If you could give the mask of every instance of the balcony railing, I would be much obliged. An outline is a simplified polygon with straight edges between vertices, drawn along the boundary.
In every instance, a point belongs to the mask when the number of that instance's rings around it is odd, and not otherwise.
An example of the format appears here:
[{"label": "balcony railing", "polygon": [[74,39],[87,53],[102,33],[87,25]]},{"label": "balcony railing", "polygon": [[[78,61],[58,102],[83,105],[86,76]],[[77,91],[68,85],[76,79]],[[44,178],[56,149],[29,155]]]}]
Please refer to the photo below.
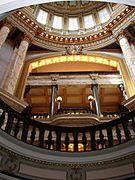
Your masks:
[{"label": "balcony railing", "polygon": [[[95,115],[96,114],[92,111],[91,111],[89,107],[77,107],[79,108],[73,107],[64,107],[66,108],[61,108],[58,110],[57,111],[54,115],[67,115],[67,117],[72,115],[85,115],[87,114],[88,116],[88,113],[91,117],[91,115]],[[111,120],[112,118],[114,119],[115,117],[115,119],[122,116],[127,114],[129,112],[127,111],[123,111],[119,112],[102,112],[101,117],[102,118],[107,118]],[[29,115],[32,117],[30,118],[37,120],[46,120],[50,118],[49,113],[33,113]]]},{"label": "balcony railing", "polygon": [[72,152],[70,151],[76,152],[83,151],[83,152],[87,151],[91,151],[108,148],[129,141],[135,137],[135,111],[131,112],[126,115],[112,121],[97,125],[84,127],[64,127],[51,125],[43,123],[33,120],[26,116],[24,116],[14,110],[6,104],[0,99],[0,128],[7,133],[12,136],[26,143],[33,145],[50,150],[61,151]]}]

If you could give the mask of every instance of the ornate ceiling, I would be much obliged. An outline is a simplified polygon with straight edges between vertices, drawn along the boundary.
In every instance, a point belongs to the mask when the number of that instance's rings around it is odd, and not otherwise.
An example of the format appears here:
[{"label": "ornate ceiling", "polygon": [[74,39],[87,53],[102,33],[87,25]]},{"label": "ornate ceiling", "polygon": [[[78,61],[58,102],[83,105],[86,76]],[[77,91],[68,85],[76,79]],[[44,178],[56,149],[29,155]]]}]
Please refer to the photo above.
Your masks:
[{"label": "ornate ceiling", "polygon": [[[4,0],[0,1],[0,14],[16,9],[20,8],[26,6],[24,7],[34,4],[38,4],[50,2],[52,2],[55,0],[37,0],[39,1],[35,0],[18,0],[20,1],[16,0]],[[134,0],[111,0],[111,2],[120,3],[121,3],[133,6],[135,5]],[[103,1],[110,2],[110,0],[109,0],[99,0],[103,2],[105,2]],[[62,0],[58,0],[59,2]],[[94,0],[90,0],[92,1]]]},{"label": "ornate ceiling", "polygon": [[56,13],[60,14],[64,13],[65,15],[65,13],[69,15],[75,15],[79,13],[79,14],[82,13],[84,14],[92,12],[104,7],[105,6],[108,4],[104,2],[90,1],[86,1],[80,0],[82,1],[75,0],[77,1],[61,1],[57,2],[47,3],[40,5],[41,6],[45,9],[47,10],[51,10],[55,12]]}]

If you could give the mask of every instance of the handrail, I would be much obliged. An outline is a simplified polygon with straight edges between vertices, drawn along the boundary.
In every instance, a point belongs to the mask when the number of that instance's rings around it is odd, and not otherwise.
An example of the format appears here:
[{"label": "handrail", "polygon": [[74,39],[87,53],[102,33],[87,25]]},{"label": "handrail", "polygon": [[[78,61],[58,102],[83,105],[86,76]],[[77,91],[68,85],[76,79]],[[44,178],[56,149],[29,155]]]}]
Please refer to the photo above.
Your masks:
[{"label": "handrail", "polygon": [[69,114],[75,113],[73,114],[80,113],[78,114],[83,113],[92,113],[92,112],[89,107],[77,107],[79,108],[75,107],[63,107],[65,108],[61,108],[57,110],[57,114],[66,114],[71,113]]},{"label": "handrail", "polygon": [[104,124],[98,124],[93,126],[79,127],[68,127],[56,126],[43,123],[33,120],[26,116],[22,115],[14,110],[6,104],[0,99],[0,113],[1,111],[0,120],[0,128],[7,133],[12,136],[26,143],[50,150],[61,151],[71,152],[72,151],[76,152],[83,151],[83,152],[96,150],[111,147],[125,142],[135,138],[135,111],[130,112],[126,115],[112,121],[103,123]]}]

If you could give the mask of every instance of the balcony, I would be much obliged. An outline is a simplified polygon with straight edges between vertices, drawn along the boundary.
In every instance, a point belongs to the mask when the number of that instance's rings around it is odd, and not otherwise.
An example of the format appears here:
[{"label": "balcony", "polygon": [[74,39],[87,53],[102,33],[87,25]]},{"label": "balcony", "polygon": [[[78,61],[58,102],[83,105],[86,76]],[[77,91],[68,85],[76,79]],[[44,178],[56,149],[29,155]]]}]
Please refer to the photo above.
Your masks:
[{"label": "balcony", "polygon": [[1,129],[10,135],[28,144],[55,151],[73,152],[77,152],[81,151],[86,152],[98,150],[107,148],[124,143],[125,142],[129,141],[135,137],[135,111],[130,112],[126,115],[111,121],[97,124],[92,126],[76,127],[57,126],[39,122],[35,120],[33,120],[26,116],[24,116],[14,110],[6,104],[1,100],[0,102],[1,112],[0,121],[0,125]]}]

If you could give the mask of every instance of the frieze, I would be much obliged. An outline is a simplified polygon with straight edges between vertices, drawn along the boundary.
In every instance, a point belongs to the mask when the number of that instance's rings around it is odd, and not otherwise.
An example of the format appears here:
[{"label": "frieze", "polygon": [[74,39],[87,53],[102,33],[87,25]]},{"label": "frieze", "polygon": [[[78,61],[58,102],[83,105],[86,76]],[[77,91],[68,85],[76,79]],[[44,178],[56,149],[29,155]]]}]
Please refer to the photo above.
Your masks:
[{"label": "frieze", "polygon": [[[9,161],[9,167],[6,169],[4,170],[9,171],[9,168],[12,168],[13,170],[13,172],[17,172],[19,169],[19,163],[25,163],[30,164],[34,166],[43,167],[63,169],[68,168],[88,168],[94,169],[99,168],[97,169],[108,167],[114,167],[118,166],[124,162],[129,162],[127,161],[133,162],[135,159],[135,153],[130,154],[122,157],[117,158],[117,159],[102,161],[98,161],[95,163],[88,162],[86,163],[76,163],[62,162],[54,160],[51,161],[41,160],[36,159],[26,156],[16,153],[2,146],[0,146],[0,153],[5,157],[3,159],[2,157],[3,164],[7,161]],[[7,156],[7,158],[5,158],[6,154]],[[2,163],[1,164],[2,166]]]},{"label": "frieze", "polygon": [[33,39],[35,35],[35,32],[33,31],[29,28],[22,22],[18,21],[12,14],[11,16],[7,17],[8,21],[12,23],[12,24],[20,29],[20,30],[26,34],[27,34],[27,36],[31,39]]},{"label": "frieze", "polygon": [[112,30],[113,35],[116,39],[118,36],[121,32],[121,31],[131,24],[135,19],[135,12],[134,12],[130,15],[122,22],[116,27],[113,29]]}]

